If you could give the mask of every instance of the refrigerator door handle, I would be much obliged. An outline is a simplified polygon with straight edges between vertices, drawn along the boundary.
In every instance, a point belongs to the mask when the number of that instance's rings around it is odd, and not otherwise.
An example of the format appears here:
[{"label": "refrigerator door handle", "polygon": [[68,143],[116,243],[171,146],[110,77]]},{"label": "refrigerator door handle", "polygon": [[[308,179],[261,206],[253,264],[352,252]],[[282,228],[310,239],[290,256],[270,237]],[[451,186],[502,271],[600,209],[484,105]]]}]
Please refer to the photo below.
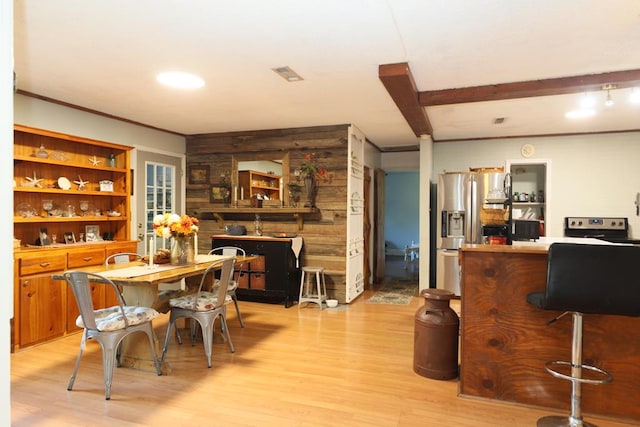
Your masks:
[{"label": "refrigerator door handle", "polygon": [[441,237],[445,239],[448,235],[448,231],[447,216],[448,216],[447,211],[442,211],[441,214]]},{"label": "refrigerator door handle", "polygon": [[503,187],[505,194],[506,197],[508,198],[510,194],[511,190],[511,174],[506,172],[503,183]]},{"label": "refrigerator door handle", "polygon": [[475,225],[476,221],[475,200],[476,184],[473,178],[474,177],[470,177],[467,187],[466,209],[467,215],[465,227],[465,243],[476,243],[476,234]]}]

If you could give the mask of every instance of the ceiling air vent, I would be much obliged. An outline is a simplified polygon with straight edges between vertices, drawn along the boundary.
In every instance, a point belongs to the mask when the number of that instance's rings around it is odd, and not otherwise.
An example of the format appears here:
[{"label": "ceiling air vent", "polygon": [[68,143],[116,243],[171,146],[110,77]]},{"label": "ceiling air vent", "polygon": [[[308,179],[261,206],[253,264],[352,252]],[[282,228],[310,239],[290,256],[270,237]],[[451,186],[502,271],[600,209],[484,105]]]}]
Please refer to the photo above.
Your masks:
[{"label": "ceiling air vent", "polygon": [[302,81],[303,79],[301,76],[294,71],[288,66],[283,66],[285,67],[272,68],[273,71],[289,82]]},{"label": "ceiling air vent", "polygon": [[506,119],[506,118],[503,117],[493,118],[493,124],[497,125],[502,124],[503,124]]}]

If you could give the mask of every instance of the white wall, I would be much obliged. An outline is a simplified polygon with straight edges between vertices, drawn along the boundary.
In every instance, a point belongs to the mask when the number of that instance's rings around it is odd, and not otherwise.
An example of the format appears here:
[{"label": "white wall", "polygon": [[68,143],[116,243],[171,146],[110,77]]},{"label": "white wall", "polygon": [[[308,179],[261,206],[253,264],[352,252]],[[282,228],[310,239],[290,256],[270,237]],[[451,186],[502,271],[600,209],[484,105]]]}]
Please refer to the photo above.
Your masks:
[{"label": "white wall", "polygon": [[563,236],[563,219],[567,216],[606,216],[629,217],[630,233],[633,238],[640,238],[640,217],[636,216],[634,203],[636,195],[640,190],[640,132],[623,133],[539,138],[523,138],[496,140],[437,143],[433,145],[433,180],[440,172],[466,170],[470,167],[504,166],[506,160],[525,160],[520,153],[522,145],[527,143],[535,145],[535,154],[531,159],[550,159],[550,172],[546,192],[546,202],[549,208],[545,224],[548,236]]},{"label": "white wall", "polygon": [[[13,316],[13,263],[7,260],[13,260],[13,230],[7,226],[0,228],[0,259],[6,260],[2,263],[2,271],[3,295],[0,301],[0,348],[5,349],[0,351],[0,426],[7,426],[11,425],[10,388],[10,320]],[[13,86],[13,1],[0,1],[0,141],[13,141],[13,108],[12,104]],[[0,200],[4,201],[0,210],[5,218],[13,218],[13,144],[3,143],[0,146]]]},{"label": "white wall", "polygon": [[14,98],[14,123],[84,137],[131,146],[150,151],[161,151],[165,153],[173,153],[183,157],[186,151],[186,142],[184,137],[148,128],[90,113],[65,107],[60,105],[17,94]]},{"label": "white wall", "polygon": [[383,153],[381,157],[381,168],[386,171],[402,170],[400,171],[416,170],[420,170],[420,158],[418,150],[410,152]]}]

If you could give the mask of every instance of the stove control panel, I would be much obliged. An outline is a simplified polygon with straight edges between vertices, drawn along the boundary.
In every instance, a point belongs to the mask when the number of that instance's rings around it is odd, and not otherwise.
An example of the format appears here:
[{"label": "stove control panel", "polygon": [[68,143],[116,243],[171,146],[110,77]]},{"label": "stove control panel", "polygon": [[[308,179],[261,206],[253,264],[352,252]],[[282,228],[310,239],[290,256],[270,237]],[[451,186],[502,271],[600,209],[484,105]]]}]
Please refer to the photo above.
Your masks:
[{"label": "stove control panel", "polygon": [[628,228],[628,222],[627,218],[621,217],[565,217],[565,229],[568,230],[619,230],[626,231]]}]

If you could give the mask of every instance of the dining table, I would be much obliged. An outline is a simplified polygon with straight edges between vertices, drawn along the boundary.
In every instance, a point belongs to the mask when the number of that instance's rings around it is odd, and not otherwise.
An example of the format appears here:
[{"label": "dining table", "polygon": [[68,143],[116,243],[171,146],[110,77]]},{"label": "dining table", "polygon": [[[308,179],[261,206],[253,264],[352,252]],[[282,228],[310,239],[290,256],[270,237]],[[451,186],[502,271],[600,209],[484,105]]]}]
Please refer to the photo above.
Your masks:
[{"label": "dining table", "polygon": [[[97,266],[85,267],[82,271],[98,274],[109,279],[122,289],[122,294],[127,305],[151,307],[162,313],[169,312],[169,299],[178,296],[197,292],[201,276],[212,264],[230,257],[226,255],[211,255],[197,254],[193,264],[183,265],[155,264],[138,261]],[[121,351],[121,365],[142,370],[155,371],[155,367],[150,353],[147,338],[141,334],[134,334],[124,340]],[[173,283],[181,281],[185,279],[185,286],[180,290],[165,293],[158,290],[158,285],[162,283]],[[236,256],[235,269],[258,258],[255,256]],[[154,341],[156,353],[159,357],[162,351],[159,341],[154,330]],[[171,368],[167,362],[161,362],[163,375],[169,373]],[[54,275],[54,279],[65,279],[59,275]]]}]

